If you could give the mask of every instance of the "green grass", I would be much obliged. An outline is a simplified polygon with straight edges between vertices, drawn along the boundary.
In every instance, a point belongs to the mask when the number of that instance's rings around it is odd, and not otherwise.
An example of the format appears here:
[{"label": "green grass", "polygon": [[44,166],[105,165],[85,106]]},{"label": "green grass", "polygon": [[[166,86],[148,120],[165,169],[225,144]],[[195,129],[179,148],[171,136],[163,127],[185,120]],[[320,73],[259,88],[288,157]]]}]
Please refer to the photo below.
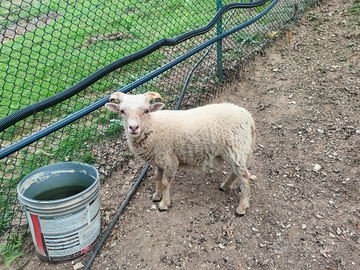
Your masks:
[{"label": "green grass", "polygon": [[[40,2],[32,1],[34,5],[21,10],[15,5],[1,5],[0,14],[11,11],[7,18],[13,21],[32,18],[52,12],[56,12],[62,15],[46,27],[36,29],[12,40],[0,45],[1,58],[0,63],[0,92],[1,98],[0,119],[25,106],[60,92],[78,82],[105,65],[141,49],[164,37],[173,37],[193,29],[204,26],[215,13],[215,4],[209,0],[203,1],[201,6],[190,0],[186,1],[174,0],[165,1],[155,0],[142,2],[113,0],[111,1],[87,0],[73,1],[54,0],[46,2]],[[97,36],[115,32],[120,32],[126,34],[131,38],[116,41],[100,40],[88,46],[84,46],[91,36]],[[138,64],[123,68],[122,71],[138,76],[146,72],[141,60]],[[146,58],[155,66],[160,66],[167,56],[162,52],[156,52]],[[214,12],[202,12],[204,8],[213,9]],[[99,93],[103,92],[105,88],[93,89]],[[7,21],[2,19],[1,24],[8,25]]]},{"label": "green grass", "polygon": [[[62,91],[77,83],[97,70],[114,61],[144,48],[163,37],[174,37],[186,32],[206,25],[215,13],[216,5],[214,1],[206,0],[202,1],[200,6],[196,0],[170,0],[164,1],[152,0],[140,2],[132,0],[68,0],[54,0],[48,1],[30,0],[26,2],[19,0],[4,0],[0,6],[0,13],[3,17],[0,21],[0,25],[7,26],[22,21],[37,18],[41,15],[57,14],[59,18],[45,26],[34,30],[0,45],[1,58],[0,63],[0,119],[28,105],[44,99]],[[170,57],[163,51],[158,51],[145,58],[125,67],[121,68],[119,79],[123,86],[144,75],[151,69],[161,66]],[[89,38],[116,32],[124,33],[130,38],[115,41],[107,40],[99,40],[87,46]],[[270,16],[260,19],[258,23],[264,26],[273,21],[279,20],[282,13],[289,14],[294,7],[290,5]],[[104,78],[100,87],[92,89],[94,95],[101,95],[110,87],[114,88],[114,77]],[[239,17],[242,23],[255,15],[241,9]],[[80,103],[76,103],[72,109],[77,110],[91,103],[90,101]],[[53,111],[57,108],[47,109],[48,121]],[[265,6],[254,8],[257,13],[264,10]],[[188,48],[193,45],[186,43]],[[235,24],[241,23],[235,20]]]}]

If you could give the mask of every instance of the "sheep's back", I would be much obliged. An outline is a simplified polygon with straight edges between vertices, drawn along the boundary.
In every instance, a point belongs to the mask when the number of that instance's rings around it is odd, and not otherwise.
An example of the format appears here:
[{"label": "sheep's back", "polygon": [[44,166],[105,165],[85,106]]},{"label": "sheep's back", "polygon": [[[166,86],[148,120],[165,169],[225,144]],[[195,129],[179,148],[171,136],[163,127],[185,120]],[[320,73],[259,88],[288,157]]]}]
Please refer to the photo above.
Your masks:
[{"label": "sheep's back", "polygon": [[242,152],[247,156],[250,154],[252,141],[251,134],[252,127],[254,130],[254,122],[250,113],[244,108],[231,104],[214,104],[185,111],[160,111],[152,114],[152,124],[151,128],[156,130],[154,140],[156,152],[168,152],[177,157],[181,167],[206,169],[215,165],[221,161],[220,157],[232,155]]}]

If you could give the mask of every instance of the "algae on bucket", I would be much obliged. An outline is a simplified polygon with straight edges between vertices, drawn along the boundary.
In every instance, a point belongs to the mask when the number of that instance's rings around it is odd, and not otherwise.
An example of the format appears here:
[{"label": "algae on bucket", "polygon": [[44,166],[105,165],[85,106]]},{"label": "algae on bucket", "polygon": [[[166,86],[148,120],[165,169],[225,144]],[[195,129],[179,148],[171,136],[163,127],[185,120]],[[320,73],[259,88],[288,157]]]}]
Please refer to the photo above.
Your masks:
[{"label": "algae on bucket", "polygon": [[20,203],[24,208],[37,254],[41,259],[50,262],[57,262],[71,260],[81,255],[90,249],[91,245],[100,233],[100,203],[99,198],[100,184],[98,171],[93,167],[87,164],[72,162],[64,162],[43,167],[34,171],[26,176],[19,184],[17,189]]}]

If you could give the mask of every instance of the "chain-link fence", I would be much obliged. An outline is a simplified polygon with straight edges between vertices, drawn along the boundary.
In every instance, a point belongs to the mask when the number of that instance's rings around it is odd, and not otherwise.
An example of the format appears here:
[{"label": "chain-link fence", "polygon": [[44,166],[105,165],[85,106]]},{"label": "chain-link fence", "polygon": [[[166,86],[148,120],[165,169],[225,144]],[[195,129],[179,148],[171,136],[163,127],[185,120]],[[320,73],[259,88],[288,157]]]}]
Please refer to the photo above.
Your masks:
[{"label": "chain-link fence", "polygon": [[[176,37],[192,30],[202,28],[210,22],[221,7],[230,4],[230,0],[205,0],[201,1],[187,0],[150,0],[146,1],[126,0],[1,0],[0,8],[0,119],[7,119],[19,110],[29,108],[34,111],[19,122],[6,125],[0,131],[0,145],[3,152],[13,146],[12,154],[2,156],[0,166],[0,238],[5,239],[26,229],[27,225],[18,202],[16,190],[17,184],[25,175],[38,168],[53,163],[67,161],[79,161],[94,165],[104,177],[109,176],[114,168],[123,166],[131,157],[122,132],[121,119],[100,106],[87,114],[78,113],[115,91],[133,88],[130,93],[142,93],[150,90],[161,93],[168,110],[175,107],[189,72],[208,50],[206,57],[197,67],[190,78],[181,108],[186,109],[207,103],[218,94],[239,71],[249,57],[259,52],[270,41],[278,37],[283,29],[288,28],[305,9],[315,3],[307,0],[279,0],[273,8],[257,21],[238,31],[180,60],[182,56],[205,42],[250,20],[262,12],[274,2],[269,1],[255,8],[228,9],[210,30],[203,34],[195,36],[175,46],[164,46],[144,57],[107,73],[98,80],[71,97],[40,112],[34,105],[71,87],[113,62],[137,52],[165,37]],[[54,132],[46,132],[41,139],[35,139],[34,134],[60,122],[61,126]],[[79,114],[74,122],[60,121],[77,113]],[[175,63],[159,74],[155,72],[169,63]],[[15,145],[24,140],[29,140],[25,147]],[[137,83],[147,76],[144,84]]]}]

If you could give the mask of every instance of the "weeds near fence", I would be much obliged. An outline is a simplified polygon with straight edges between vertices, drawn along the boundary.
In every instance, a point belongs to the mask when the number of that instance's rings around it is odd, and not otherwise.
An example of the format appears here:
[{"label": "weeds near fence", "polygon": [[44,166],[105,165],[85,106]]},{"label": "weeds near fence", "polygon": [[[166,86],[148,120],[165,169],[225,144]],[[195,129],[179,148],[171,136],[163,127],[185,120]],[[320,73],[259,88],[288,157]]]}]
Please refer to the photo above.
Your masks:
[{"label": "weeds near fence", "polygon": [[21,249],[22,241],[22,235],[20,234],[11,234],[9,238],[7,243],[0,246],[0,251],[2,256],[5,261],[5,268],[9,265],[15,260],[22,255]]},{"label": "weeds near fence", "polygon": [[355,0],[355,5],[349,9],[350,13],[352,13],[354,15],[360,15],[360,0]]}]

